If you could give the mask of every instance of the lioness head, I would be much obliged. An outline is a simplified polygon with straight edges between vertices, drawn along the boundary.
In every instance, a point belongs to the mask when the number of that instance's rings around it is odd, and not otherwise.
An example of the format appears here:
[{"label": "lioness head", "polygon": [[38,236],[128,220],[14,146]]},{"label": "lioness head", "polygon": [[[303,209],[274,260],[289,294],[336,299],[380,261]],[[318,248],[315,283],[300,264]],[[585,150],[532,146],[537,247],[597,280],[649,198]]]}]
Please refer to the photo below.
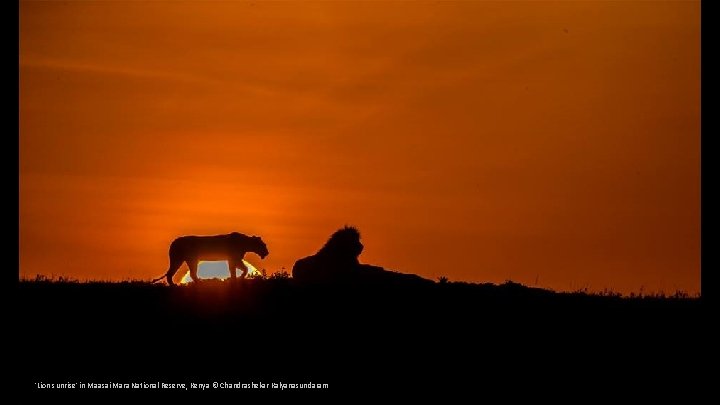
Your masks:
[{"label": "lioness head", "polygon": [[266,245],[259,236],[254,236],[251,238],[255,245],[255,253],[262,259],[264,259],[269,253],[269,252]]}]

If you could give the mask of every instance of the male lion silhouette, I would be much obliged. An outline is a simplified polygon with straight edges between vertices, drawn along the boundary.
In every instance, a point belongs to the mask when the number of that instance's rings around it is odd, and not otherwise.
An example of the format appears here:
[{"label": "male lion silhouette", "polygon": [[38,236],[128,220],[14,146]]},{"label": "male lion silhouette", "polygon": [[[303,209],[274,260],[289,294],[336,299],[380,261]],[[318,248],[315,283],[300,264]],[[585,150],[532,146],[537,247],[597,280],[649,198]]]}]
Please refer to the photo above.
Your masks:
[{"label": "male lion silhouette", "polygon": [[347,281],[375,284],[397,283],[401,284],[414,283],[432,283],[434,282],[413,274],[408,274],[387,270],[382,267],[359,263],[358,257],[362,252],[364,247],[360,240],[360,232],[354,227],[347,226],[333,233],[324,246],[314,255],[300,259],[294,265],[292,271],[293,279],[300,283],[315,283]]},{"label": "male lion silhouette", "polygon": [[152,281],[156,282],[165,277],[169,285],[175,285],[172,279],[182,264],[187,263],[192,281],[198,281],[197,272],[199,260],[227,260],[231,278],[236,279],[236,268],[240,267],[243,272],[241,278],[247,276],[248,270],[242,260],[247,252],[251,252],[256,254],[263,260],[269,253],[266,245],[259,236],[249,236],[236,232],[228,234],[209,236],[183,236],[176,239],[171,243],[169,250],[170,264],[166,274]]},{"label": "male lion silhouette", "polygon": [[294,265],[292,271],[293,278],[299,282],[309,282],[330,281],[348,278],[359,266],[358,256],[362,253],[363,247],[358,229],[346,226],[333,234],[322,248],[314,255],[298,260]]}]

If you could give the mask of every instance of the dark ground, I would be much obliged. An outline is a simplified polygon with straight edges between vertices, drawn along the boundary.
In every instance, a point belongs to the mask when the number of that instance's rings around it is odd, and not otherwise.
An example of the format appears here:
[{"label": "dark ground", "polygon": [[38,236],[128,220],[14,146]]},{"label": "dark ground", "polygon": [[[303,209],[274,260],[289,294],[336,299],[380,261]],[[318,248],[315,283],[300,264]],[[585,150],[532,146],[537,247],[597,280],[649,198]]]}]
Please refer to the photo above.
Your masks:
[{"label": "dark ground", "polygon": [[649,298],[635,299],[574,294],[559,294],[516,284],[412,283],[405,285],[361,285],[297,286],[292,279],[268,280],[256,279],[233,284],[216,282],[174,288],[138,283],[76,283],[20,282],[12,308],[15,340],[10,348],[11,372],[19,379],[15,387],[32,389],[37,381],[277,381],[329,383],[333,392],[425,391],[482,392],[508,386],[508,394],[540,391],[571,393],[578,387],[598,394],[622,387],[643,387],[666,390],[678,388],[685,399],[706,381],[696,363],[708,358],[706,342],[711,338],[700,299]]}]

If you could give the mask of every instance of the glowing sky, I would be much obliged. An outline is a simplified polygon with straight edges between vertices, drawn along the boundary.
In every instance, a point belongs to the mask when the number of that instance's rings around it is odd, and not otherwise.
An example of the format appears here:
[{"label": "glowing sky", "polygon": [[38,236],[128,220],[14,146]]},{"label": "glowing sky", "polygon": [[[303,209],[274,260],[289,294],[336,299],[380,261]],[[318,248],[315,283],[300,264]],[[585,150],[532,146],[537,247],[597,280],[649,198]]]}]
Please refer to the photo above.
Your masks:
[{"label": "glowing sky", "polygon": [[263,261],[250,253],[246,259],[270,274],[317,250],[333,231],[347,223],[360,227],[365,248],[361,261],[432,278],[443,275],[452,280],[502,282],[506,279],[558,289],[679,290],[699,292],[700,2],[20,2],[20,276],[41,274],[104,279],[154,278],[166,271],[168,244],[179,235],[239,232],[264,237],[271,254]]},{"label": "glowing sky", "polygon": [[[227,261],[199,261],[197,277],[201,279],[217,279],[224,280],[230,277],[229,267]],[[258,276],[262,273],[256,269],[253,265],[245,260],[243,260],[248,269],[248,273],[245,277],[252,276]],[[180,283],[184,284],[192,282],[189,271],[188,272],[186,267],[180,270],[180,273],[184,271],[185,275],[181,278]],[[241,270],[236,270],[236,275],[238,278],[242,276]]]}]

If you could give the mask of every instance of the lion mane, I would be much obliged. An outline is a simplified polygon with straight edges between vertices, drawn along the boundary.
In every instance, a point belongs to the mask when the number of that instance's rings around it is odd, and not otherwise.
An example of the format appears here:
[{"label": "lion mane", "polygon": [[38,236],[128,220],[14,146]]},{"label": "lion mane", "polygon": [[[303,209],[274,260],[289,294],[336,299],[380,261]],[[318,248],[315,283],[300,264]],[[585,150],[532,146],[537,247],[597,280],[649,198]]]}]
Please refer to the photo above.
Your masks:
[{"label": "lion mane", "polygon": [[169,267],[165,275],[153,281],[158,281],[164,277],[170,285],[174,285],[173,277],[184,262],[187,264],[192,280],[198,282],[197,271],[199,260],[227,260],[232,280],[236,278],[236,268],[240,268],[242,272],[241,279],[247,275],[248,270],[243,261],[244,255],[249,252],[256,253],[262,260],[269,254],[266,244],[259,236],[249,236],[237,232],[233,232],[228,234],[208,236],[184,236],[176,238],[171,244],[169,250]]},{"label": "lion mane", "polygon": [[360,232],[354,227],[346,226],[333,233],[323,247],[316,254],[298,260],[294,265],[292,271],[293,278],[299,282],[309,282],[336,281],[350,277],[360,266],[358,258],[364,248],[360,240]]}]

